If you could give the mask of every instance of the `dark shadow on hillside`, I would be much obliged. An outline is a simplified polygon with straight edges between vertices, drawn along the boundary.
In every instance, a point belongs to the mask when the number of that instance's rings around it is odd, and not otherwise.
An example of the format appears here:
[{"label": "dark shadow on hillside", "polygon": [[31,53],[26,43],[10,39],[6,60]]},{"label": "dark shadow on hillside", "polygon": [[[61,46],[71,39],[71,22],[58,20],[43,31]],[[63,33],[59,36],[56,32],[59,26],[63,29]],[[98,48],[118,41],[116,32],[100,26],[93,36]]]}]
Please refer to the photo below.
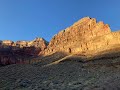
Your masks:
[{"label": "dark shadow on hillside", "polygon": [[[57,63],[59,64],[70,63],[74,62],[73,63],[75,62],[83,64],[83,66],[86,65],[89,67],[100,66],[106,66],[110,67],[108,66],[113,66],[113,67],[117,65],[120,65],[120,50],[119,52],[117,48],[117,50],[115,49],[111,50],[108,50],[97,53],[97,54],[90,57],[89,58],[84,55],[80,54],[76,55],[70,55],[63,52],[57,52],[51,55],[43,57],[36,58],[36,60],[39,60],[35,62],[37,63],[33,65],[41,66],[54,65],[53,63],[59,62]],[[34,59],[33,61],[35,61]]]},{"label": "dark shadow on hillside", "polygon": [[56,61],[63,58],[69,54],[62,52],[57,52],[55,53],[54,53],[50,55],[46,56],[43,56],[33,59],[34,63],[35,61],[34,65],[39,66],[47,65],[48,64]]},{"label": "dark shadow on hillside", "polygon": [[82,63],[84,67],[85,64],[87,67],[104,66],[111,67],[111,66],[116,68],[116,66],[120,65],[120,50],[119,52],[117,48],[117,50],[115,49],[111,50],[107,50],[102,52],[100,52],[96,55],[89,58],[88,58],[84,56],[84,59],[82,55],[76,56],[77,55],[68,58],[60,62],[60,63],[71,62],[75,62]]},{"label": "dark shadow on hillside", "polygon": [[101,52],[97,55],[91,58],[90,61],[86,61],[89,63],[90,62],[94,63],[94,65],[99,65],[100,66],[104,65],[110,67],[111,66],[115,67],[119,65],[120,65],[120,53],[119,49],[115,49],[113,50],[109,50],[102,52]]},{"label": "dark shadow on hillside", "polygon": [[19,47],[11,46],[3,45],[5,46],[1,46],[0,49],[0,65],[3,66],[13,64],[29,64],[31,59],[39,56],[36,55],[40,52],[40,49],[35,50],[37,49],[36,48],[32,46],[33,47],[25,47],[21,48]]},{"label": "dark shadow on hillside", "polygon": [[[120,51],[117,51],[120,49],[115,48],[117,49],[108,50],[100,52],[95,55],[91,56],[92,57],[87,58],[87,56],[82,53],[79,53],[71,56],[71,55],[64,52],[57,52],[53,54],[46,56],[37,56],[37,53],[39,53],[34,50],[36,50],[35,47],[24,47],[26,48],[11,47],[7,46],[6,48],[0,48],[0,65],[18,64],[33,64],[39,66],[47,65],[48,64],[52,63],[61,59],[64,59],[58,62],[60,63],[69,62],[69,61],[72,62],[76,62],[85,64],[87,63],[91,63],[96,65],[100,65],[111,64],[111,63],[118,64],[119,66],[120,62],[119,63],[120,56]],[[69,56],[71,57],[68,57]],[[65,58],[66,57],[68,58]]]}]

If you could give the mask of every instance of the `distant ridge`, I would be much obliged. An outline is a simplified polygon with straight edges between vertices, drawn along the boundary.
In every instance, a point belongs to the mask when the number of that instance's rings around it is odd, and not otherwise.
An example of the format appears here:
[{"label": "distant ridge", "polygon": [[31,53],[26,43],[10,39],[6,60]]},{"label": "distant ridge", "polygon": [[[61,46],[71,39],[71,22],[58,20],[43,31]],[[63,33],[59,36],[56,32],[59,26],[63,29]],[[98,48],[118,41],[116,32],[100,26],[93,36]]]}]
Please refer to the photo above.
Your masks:
[{"label": "distant ridge", "polygon": [[6,40],[0,41],[0,65],[16,64],[20,63],[24,64],[25,63],[30,63],[29,60],[29,58],[32,58],[38,56],[38,54],[46,48],[48,44],[48,42],[42,38],[35,38],[34,40],[30,41],[19,41],[15,42],[8,40]]}]

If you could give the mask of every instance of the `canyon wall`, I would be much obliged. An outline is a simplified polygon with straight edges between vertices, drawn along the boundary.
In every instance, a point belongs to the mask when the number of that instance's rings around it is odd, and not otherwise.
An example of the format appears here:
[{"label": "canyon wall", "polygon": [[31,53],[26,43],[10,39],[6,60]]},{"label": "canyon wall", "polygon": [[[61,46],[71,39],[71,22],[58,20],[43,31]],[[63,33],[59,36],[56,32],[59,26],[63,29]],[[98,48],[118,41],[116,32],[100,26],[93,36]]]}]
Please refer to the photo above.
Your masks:
[{"label": "canyon wall", "polygon": [[120,45],[120,31],[112,32],[108,24],[105,24],[101,21],[97,22],[95,18],[93,18],[85,17],[80,20],[64,30],[61,31],[53,37],[49,43],[45,40],[42,38],[37,38],[31,41],[19,41],[15,42],[8,40],[0,41],[0,63],[3,64],[7,63],[7,64],[11,63],[15,63],[17,62],[19,63],[25,61],[25,57],[27,59],[30,57],[40,56],[42,55],[46,56],[47,55],[51,55],[58,52],[70,54],[76,54],[87,55],[92,53],[93,54],[110,49],[111,49]]},{"label": "canyon wall", "polygon": [[75,23],[71,26],[67,28],[66,29],[61,31],[53,37],[49,44],[47,48],[44,52],[44,55],[48,55],[52,54],[56,52],[65,52],[71,54],[77,54],[88,53],[92,51],[95,52],[101,51],[107,49],[108,49],[114,45],[120,44],[120,32],[111,32],[111,30],[108,24],[104,24],[102,21],[98,22],[97,22],[95,18],[92,18],[86,17],[82,19]]},{"label": "canyon wall", "polygon": [[20,41],[14,42],[9,40],[5,40],[0,42],[0,65],[16,64],[17,63],[30,63],[26,60],[30,60],[28,59],[31,58],[38,56],[38,55],[41,51],[45,50],[48,44],[48,42],[42,38],[37,38],[31,41]]}]

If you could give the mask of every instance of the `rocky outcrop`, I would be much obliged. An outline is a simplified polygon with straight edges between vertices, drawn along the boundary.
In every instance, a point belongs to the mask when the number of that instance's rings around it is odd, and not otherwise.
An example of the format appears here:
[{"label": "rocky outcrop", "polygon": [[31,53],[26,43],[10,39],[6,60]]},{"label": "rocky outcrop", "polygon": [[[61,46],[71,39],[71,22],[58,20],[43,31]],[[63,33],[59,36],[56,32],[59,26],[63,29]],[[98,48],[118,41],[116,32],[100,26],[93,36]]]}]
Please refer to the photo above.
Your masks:
[{"label": "rocky outcrop", "polygon": [[1,41],[0,46],[0,65],[14,64],[17,63],[26,63],[26,60],[29,60],[29,58],[38,56],[38,54],[46,48],[48,44],[48,42],[42,38],[37,38],[31,41],[19,41],[15,42],[8,40]]},{"label": "rocky outcrop", "polygon": [[80,53],[85,52],[89,50],[95,50],[99,48],[99,46],[104,44],[104,40],[100,40],[102,41],[100,43],[98,39],[98,43],[99,43],[98,47],[95,45],[97,45],[96,41],[94,44],[94,39],[96,39],[105,35],[110,34],[111,34],[111,32],[110,28],[108,24],[104,24],[102,21],[98,22],[97,23],[95,18],[93,18],[86,17],[82,19],[75,23],[70,27],[69,27],[66,29],[60,32],[53,37],[44,53],[46,54],[44,55],[48,55],[56,52],[62,51],[68,53]]},{"label": "rocky outcrop", "polygon": [[[41,55],[52,55],[53,53],[64,53],[64,55],[73,54],[71,55],[76,55],[78,54],[83,56],[87,56],[91,54],[95,55],[95,54],[103,51],[108,50],[120,45],[120,31],[115,32],[111,32],[111,30],[108,24],[104,24],[102,21],[98,22],[97,22],[95,18],[93,18],[85,17],[64,30],[61,31],[53,37],[48,46],[48,42],[46,41],[42,38],[37,38],[31,41],[19,41],[15,42],[7,40],[4,41],[0,41],[0,48],[9,48],[11,51],[12,52],[10,57],[17,56],[15,55],[19,56],[20,54],[21,58],[24,54],[25,56],[25,57]],[[55,54],[54,54],[53,58],[55,56],[59,57]],[[1,56],[5,56],[3,55],[1,54]],[[6,53],[5,55],[7,55]],[[13,60],[15,60],[14,58]]]},{"label": "rocky outcrop", "polygon": [[10,40],[3,40],[2,43],[3,46],[8,45],[9,46],[13,46],[14,42]]}]

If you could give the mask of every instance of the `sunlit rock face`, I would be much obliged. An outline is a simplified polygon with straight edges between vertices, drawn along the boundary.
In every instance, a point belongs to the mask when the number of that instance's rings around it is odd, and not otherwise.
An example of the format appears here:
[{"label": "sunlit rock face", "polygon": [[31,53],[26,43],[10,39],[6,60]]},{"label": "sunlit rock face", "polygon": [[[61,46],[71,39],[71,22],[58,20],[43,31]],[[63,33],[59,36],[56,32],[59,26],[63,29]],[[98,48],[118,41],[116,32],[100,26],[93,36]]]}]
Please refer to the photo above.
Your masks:
[{"label": "sunlit rock face", "polygon": [[48,42],[42,38],[35,38],[34,40],[30,41],[19,41],[15,42],[8,40],[0,41],[0,65],[5,65],[19,63],[26,63],[26,61],[24,61],[30,57],[33,57],[38,56],[39,53],[45,49],[46,49],[46,48],[48,44]]},{"label": "sunlit rock face", "polygon": [[16,46],[22,48],[23,47],[27,47],[28,46],[28,42],[26,41],[17,41],[15,44]]},{"label": "sunlit rock face", "polygon": [[14,42],[10,40],[5,40],[1,41],[2,45],[6,45],[11,46],[15,43]]},{"label": "sunlit rock face", "polygon": [[28,42],[28,46],[33,46],[37,48],[41,48],[41,50],[47,49],[46,48],[48,44],[48,43],[45,39],[41,38],[36,38],[32,41]]},{"label": "sunlit rock face", "polygon": [[41,56],[41,52],[45,50],[47,48],[48,44],[48,43],[45,39],[41,38],[35,38],[35,39],[29,42],[28,41],[28,45],[27,43],[28,47],[34,47],[34,53],[35,55],[39,55],[40,54]]},{"label": "sunlit rock face", "polygon": [[64,52],[73,54],[78,53],[84,53],[82,52],[86,53],[90,51],[97,52],[97,51],[101,51],[109,48],[106,47],[111,46],[112,48],[112,45],[120,44],[120,32],[111,32],[111,30],[108,24],[104,24],[102,21],[98,22],[97,22],[95,18],[92,18],[86,17],[82,19],[75,23],[71,26],[62,31],[61,31],[53,37],[44,53],[46,55],[52,54],[56,52]]}]

